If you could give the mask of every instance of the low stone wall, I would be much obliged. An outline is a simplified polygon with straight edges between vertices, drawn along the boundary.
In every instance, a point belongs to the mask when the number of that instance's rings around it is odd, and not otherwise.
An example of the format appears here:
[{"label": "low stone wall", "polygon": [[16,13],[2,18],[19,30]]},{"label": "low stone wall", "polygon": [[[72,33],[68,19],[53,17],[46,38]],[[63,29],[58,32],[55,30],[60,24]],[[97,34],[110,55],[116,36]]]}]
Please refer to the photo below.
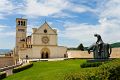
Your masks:
[{"label": "low stone wall", "polygon": [[112,51],[111,58],[120,58],[120,48],[112,48]]},{"label": "low stone wall", "polygon": [[[93,58],[93,53],[89,54],[88,53],[87,51],[83,51],[75,50],[70,50],[66,53],[68,53],[68,58]],[[120,48],[112,48],[112,52],[110,56],[110,58],[120,58]]]},{"label": "low stone wall", "polygon": [[93,58],[93,53],[89,54],[88,53],[87,51],[83,51],[75,50],[71,50],[67,52],[68,54],[68,58]]},{"label": "low stone wall", "polygon": [[14,61],[13,57],[0,57],[0,68],[2,68],[6,66],[10,66],[14,65]]}]

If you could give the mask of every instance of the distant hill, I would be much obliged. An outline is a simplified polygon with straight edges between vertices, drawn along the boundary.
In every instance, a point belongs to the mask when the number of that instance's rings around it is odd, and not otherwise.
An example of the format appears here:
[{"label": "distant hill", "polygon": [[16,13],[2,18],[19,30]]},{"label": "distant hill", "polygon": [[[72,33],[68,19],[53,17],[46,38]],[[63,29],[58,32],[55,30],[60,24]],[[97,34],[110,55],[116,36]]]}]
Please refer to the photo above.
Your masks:
[{"label": "distant hill", "polygon": [[117,42],[110,45],[112,46],[110,47],[115,48],[120,47],[120,42]]},{"label": "distant hill", "polygon": [[0,54],[7,54],[10,50],[11,49],[0,49]]}]

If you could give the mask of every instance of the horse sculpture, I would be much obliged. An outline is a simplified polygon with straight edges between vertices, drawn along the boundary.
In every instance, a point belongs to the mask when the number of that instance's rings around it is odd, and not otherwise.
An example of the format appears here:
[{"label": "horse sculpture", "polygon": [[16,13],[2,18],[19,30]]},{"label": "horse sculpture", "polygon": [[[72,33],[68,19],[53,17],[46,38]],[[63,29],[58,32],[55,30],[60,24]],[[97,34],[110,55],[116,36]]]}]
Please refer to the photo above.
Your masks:
[{"label": "horse sculpture", "polygon": [[98,34],[93,35],[98,38],[97,39],[97,40],[95,44],[91,45],[88,49],[88,51],[89,55],[92,51],[93,53],[94,59],[108,59],[109,58],[112,51],[112,49],[110,45],[111,44],[104,43],[102,40],[101,36]]}]

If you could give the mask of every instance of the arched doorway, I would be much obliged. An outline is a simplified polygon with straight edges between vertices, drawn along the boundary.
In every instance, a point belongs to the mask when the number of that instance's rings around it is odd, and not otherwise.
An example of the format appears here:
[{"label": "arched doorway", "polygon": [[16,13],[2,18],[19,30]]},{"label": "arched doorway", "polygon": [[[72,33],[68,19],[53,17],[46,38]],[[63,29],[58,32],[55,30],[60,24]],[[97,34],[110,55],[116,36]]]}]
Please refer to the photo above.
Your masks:
[{"label": "arched doorway", "polygon": [[41,51],[41,58],[43,59],[51,57],[50,56],[50,50],[47,48],[43,48]]},{"label": "arched doorway", "polygon": [[44,56],[44,53],[41,53],[41,57],[43,60]]}]

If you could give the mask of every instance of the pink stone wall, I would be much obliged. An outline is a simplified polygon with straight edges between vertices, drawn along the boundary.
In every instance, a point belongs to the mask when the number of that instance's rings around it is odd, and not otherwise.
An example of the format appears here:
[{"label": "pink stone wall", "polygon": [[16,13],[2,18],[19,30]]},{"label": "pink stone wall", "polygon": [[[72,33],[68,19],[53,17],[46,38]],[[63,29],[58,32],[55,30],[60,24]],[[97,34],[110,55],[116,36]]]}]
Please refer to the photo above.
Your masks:
[{"label": "pink stone wall", "polygon": [[14,61],[13,57],[0,57],[0,68],[7,66],[11,66],[14,65]]}]

